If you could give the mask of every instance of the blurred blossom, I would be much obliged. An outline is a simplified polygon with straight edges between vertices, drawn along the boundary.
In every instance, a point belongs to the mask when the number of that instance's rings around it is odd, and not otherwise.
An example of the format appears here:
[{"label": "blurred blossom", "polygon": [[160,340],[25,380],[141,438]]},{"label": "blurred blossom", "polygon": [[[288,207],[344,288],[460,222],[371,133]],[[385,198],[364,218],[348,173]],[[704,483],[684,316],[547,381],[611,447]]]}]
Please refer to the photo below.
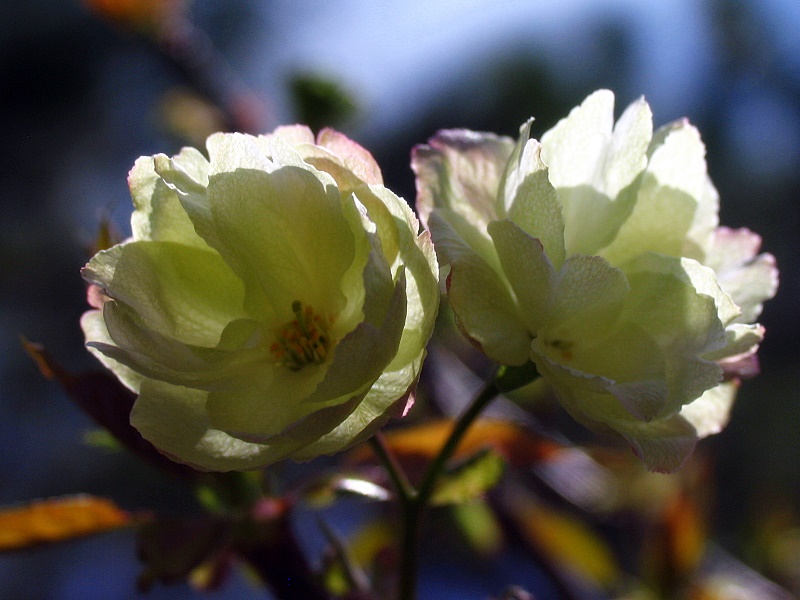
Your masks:
[{"label": "blurred blossom", "polygon": [[176,16],[183,11],[188,4],[186,0],[84,0],[84,4],[97,14],[114,22],[137,29],[152,30],[165,20]]},{"label": "blurred blossom", "polygon": [[316,141],[307,127],[282,127],[271,135],[215,134],[207,139],[209,159],[191,147],[170,158],[164,155],[139,158],[129,176],[133,205],[132,238],[96,255],[82,273],[103,295],[89,294],[95,309],[84,314],[82,324],[90,350],[139,396],[131,414],[131,423],[160,450],[174,459],[208,471],[254,469],[287,457],[304,459],[341,450],[369,437],[391,417],[409,408],[439,303],[435,259],[428,233],[418,234],[419,224],[407,204],[383,186],[381,172],[368,151],[332,129],[322,131]]},{"label": "blurred blossom", "polygon": [[699,438],[717,432],[724,426],[741,376],[756,372],[755,354],[764,329],[753,322],[761,312],[762,302],[776,293],[777,273],[772,256],[758,253],[761,239],[749,231],[718,227],[718,195],[707,175],[704,146],[696,129],[683,119],[653,132],[651,109],[642,98],[629,106],[615,124],[613,93],[603,90],[593,93],[538,141],[529,138],[531,121],[522,126],[520,140],[463,130],[444,130],[414,152],[412,164],[417,176],[418,210],[431,231],[441,265],[448,268],[448,298],[465,335],[489,357],[505,365],[522,365],[532,360],[573,417],[591,428],[623,437],[651,470],[670,472],[679,468]]},{"label": "blurred blossom", "polygon": [[160,102],[159,110],[161,120],[169,131],[193,144],[202,144],[209,135],[225,128],[225,116],[220,109],[201,96],[188,90],[175,88],[167,91]]}]

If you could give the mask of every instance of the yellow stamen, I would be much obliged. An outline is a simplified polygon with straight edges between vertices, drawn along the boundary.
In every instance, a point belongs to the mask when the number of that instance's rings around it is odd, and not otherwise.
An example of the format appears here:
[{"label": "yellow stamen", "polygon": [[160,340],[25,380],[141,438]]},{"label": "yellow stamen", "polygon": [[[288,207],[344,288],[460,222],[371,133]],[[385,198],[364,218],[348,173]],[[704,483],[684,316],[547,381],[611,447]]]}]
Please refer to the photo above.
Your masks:
[{"label": "yellow stamen", "polygon": [[270,351],[278,362],[292,370],[299,370],[306,365],[311,363],[322,364],[327,356],[331,341],[329,336],[327,319],[314,312],[313,308],[296,300],[292,304],[292,308],[295,318],[277,333],[277,339],[270,347]]}]

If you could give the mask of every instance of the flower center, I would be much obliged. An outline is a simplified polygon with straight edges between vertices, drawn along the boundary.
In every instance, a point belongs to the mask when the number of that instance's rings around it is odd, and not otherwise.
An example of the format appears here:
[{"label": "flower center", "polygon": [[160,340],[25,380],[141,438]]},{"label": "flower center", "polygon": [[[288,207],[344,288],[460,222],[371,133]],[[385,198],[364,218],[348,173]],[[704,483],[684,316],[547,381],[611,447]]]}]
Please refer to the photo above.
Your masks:
[{"label": "flower center", "polygon": [[574,357],[573,351],[574,343],[565,340],[557,339],[546,341],[546,343],[549,347],[560,356],[561,360],[567,362],[571,361]]},{"label": "flower center", "polygon": [[311,306],[303,306],[302,302],[296,300],[292,304],[292,312],[296,315],[294,319],[277,333],[277,340],[270,346],[270,351],[278,362],[292,370],[298,370],[311,363],[322,364],[325,360],[331,345],[327,319],[315,312]]}]

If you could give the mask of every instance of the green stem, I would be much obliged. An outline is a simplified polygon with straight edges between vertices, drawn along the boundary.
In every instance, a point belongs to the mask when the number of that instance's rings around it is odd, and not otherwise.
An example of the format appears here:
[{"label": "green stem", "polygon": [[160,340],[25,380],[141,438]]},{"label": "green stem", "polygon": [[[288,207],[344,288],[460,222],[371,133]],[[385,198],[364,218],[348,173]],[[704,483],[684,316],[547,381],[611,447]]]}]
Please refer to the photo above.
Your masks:
[{"label": "green stem", "polygon": [[409,502],[416,493],[408,481],[405,473],[388,447],[383,435],[379,430],[369,441],[373,450],[389,476],[396,493],[399,501],[402,506]]},{"label": "green stem", "polygon": [[434,490],[437,479],[452,456],[469,428],[483,410],[499,393],[496,380],[494,375],[483,387],[467,409],[459,418],[445,444],[428,468],[417,491],[416,501],[424,507],[429,502]]},{"label": "green stem", "polygon": [[[435,490],[435,486],[448,461],[453,455],[468,429],[486,406],[499,392],[494,375],[475,398],[456,423],[446,442],[429,466],[417,491],[409,493],[410,486],[404,487],[396,482],[402,517],[401,564],[398,600],[416,600],[419,543],[422,520]],[[394,483],[395,477],[392,472],[403,473],[396,465],[388,469]],[[385,465],[389,462],[382,458]],[[404,476],[398,480],[405,480]]]}]

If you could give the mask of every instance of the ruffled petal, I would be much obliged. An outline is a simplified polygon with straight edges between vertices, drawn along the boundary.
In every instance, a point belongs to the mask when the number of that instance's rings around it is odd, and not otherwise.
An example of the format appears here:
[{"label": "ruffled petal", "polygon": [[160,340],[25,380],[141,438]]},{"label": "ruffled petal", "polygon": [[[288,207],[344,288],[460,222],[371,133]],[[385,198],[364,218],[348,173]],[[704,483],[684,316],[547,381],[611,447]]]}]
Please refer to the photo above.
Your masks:
[{"label": "ruffled petal", "polygon": [[165,241],[135,241],[115,246],[96,255],[82,271],[84,278],[104,289],[107,295],[131,308],[146,326],[184,343],[209,347],[216,346],[223,330],[230,321],[244,317],[244,289],[241,281],[214,250]]},{"label": "ruffled petal", "polygon": [[218,249],[226,261],[243,280],[249,292],[254,287],[268,299],[275,314],[265,318],[276,323],[292,320],[292,303],[298,300],[313,307],[317,312],[333,317],[343,309],[346,300],[339,288],[340,281],[355,259],[354,234],[342,211],[342,201],[335,188],[325,186],[311,171],[294,167],[285,167],[272,172],[244,169],[212,176],[208,190],[208,201],[218,237],[225,240]]},{"label": "ruffled petal", "polygon": [[207,392],[168,384],[151,380],[144,380],[141,391],[131,413],[131,423],[145,438],[171,459],[205,471],[222,471],[255,469],[284,458],[297,446],[302,445],[302,439],[293,444],[271,446],[243,441],[211,426],[205,408]]},{"label": "ruffled petal", "polygon": [[498,209],[503,210],[497,195],[509,158],[514,148],[514,141],[510,138],[498,136],[490,133],[479,133],[461,129],[440,131],[425,145],[415,147],[412,153],[412,167],[417,177],[417,210],[423,223],[427,225],[430,214],[434,208],[448,208],[461,215],[485,234],[487,223],[499,217]]},{"label": "ruffled petal", "polygon": [[719,283],[739,307],[742,313],[737,322],[748,323],[755,321],[762,312],[764,301],[775,296],[778,286],[778,272],[774,256],[766,253],[758,254],[761,244],[761,237],[745,228],[733,229],[721,227],[714,232],[707,250],[705,263],[716,271]]},{"label": "ruffled petal", "polygon": [[465,243],[447,221],[439,216],[439,210],[431,214],[430,227],[435,246],[441,262],[451,268],[447,278],[448,297],[459,326],[469,339],[491,358],[503,364],[520,365],[528,361],[531,336],[506,285],[495,270]]},{"label": "ruffled petal", "polygon": [[661,145],[655,150],[641,177],[633,210],[622,225],[613,242],[601,253],[616,264],[622,264],[634,257],[645,252],[655,252],[673,256],[681,256],[690,230],[699,227],[707,227],[707,223],[696,224],[696,219],[701,207],[698,199],[706,194],[708,185],[705,158],[705,148],[696,129],[688,125],[672,130]]},{"label": "ruffled petal", "polygon": [[718,433],[723,430],[729,420],[732,407],[740,384],[735,381],[727,381],[707,391],[691,403],[682,408],[680,416],[693,425],[699,438],[703,438]]},{"label": "ruffled petal", "polygon": [[589,96],[564,119],[542,136],[542,158],[549,169],[550,181],[557,190],[562,205],[565,225],[565,243],[568,253],[594,254],[612,240],[632,209],[635,199],[632,187],[636,176],[646,165],[645,149],[652,133],[651,119],[647,105],[640,101],[628,108],[615,129],[613,125],[614,96],[609,90],[601,90]]},{"label": "ruffled petal", "polygon": [[[131,218],[132,235],[135,240],[170,241],[207,249],[207,244],[195,231],[194,226],[174,190],[170,189],[156,172],[153,157],[141,157],[136,162],[128,177],[128,182],[135,209]],[[190,148],[185,148],[176,160],[188,168],[193,167],[193,171],[198,180],[207,177],[208,164],[199,152]]]},{"label": "ruffled petal", "polygon": [[564,241],[564,224],[561,205],[556,191],[549,181],[547,168],[541,158],[541,145],[534,140],[529,140],[522,150],[518,168],[509,175],[506,185],[514,184],[512,189],[507,188],[505,194],[511,198],[507,213],[507,217],[527,233],[541,242],[550,261],[556,269],[560,269],[566,256]]},{"label": "ruffled petal", "polygon": [[682,406],[718,384],[722,376],[721,368],[714,362],[701,357],[707,353],[723,348],[726,343],[726,336],[714,298],[698,292],[685,269],[692,261],[655,255],[644,255],[627,274],[632,289],[622,314],[623,319],[637,324],[656,340],[664,355],[667,366],[667,381],[670,392],[670,400],[665,412],[676,412]]},{"label": "ruffled petal", "polygon": [[274,377],[265,389],[211,393],[207,405],[210,421],[215,427],[248,439],[267,442],[274,436],[292,427],[294,423],[321,409],[343,404],[357,398],[361,399],[395,355],[402,335],[406,309],[405,282],[402,277],[397,284],[383,321],[379,326],[364,321],[338,343],[329,362],[322,365],[309,364],[296,371],[278,367],[274,369]]}]

